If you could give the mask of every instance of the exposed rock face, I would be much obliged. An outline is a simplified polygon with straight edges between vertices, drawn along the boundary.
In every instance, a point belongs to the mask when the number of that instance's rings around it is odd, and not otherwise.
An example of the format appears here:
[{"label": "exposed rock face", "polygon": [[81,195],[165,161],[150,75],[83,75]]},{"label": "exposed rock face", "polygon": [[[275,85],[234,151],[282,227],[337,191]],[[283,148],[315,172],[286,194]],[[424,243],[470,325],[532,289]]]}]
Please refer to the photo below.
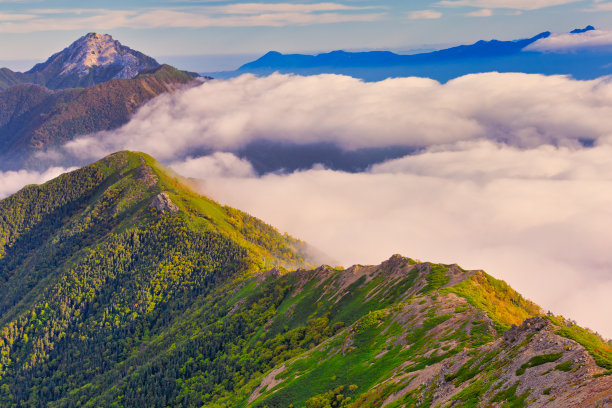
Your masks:
[{"label": "exposed rock face", "polygon": [[51,56],[46,62],[35,65],[27,74],[40,76],[44,77],[43,81],[46,86],[52,88],[60,88],[82,86],[88,86],[118,78],[135,78],[141,71],[155,68],[159,66],[156,60],[130,48],[123,45],[107,34],[88,33],[63,50]]},{"label": "exposed rock face", "polygon": [[511,344],[515,343],[518,341],[524,341],[527,336],[541,331],[547,329],[549,329],[552,325],[550,321],[541,316],[535,316],[535,317],[527,319],[519,326],[514,326],[509,330],[504,333],[503,338],[506,343]]},{"label": "exposed rock face", "polygon": [[[470,351],[465,350],[452,357],[409,374],[401,373],[390,381],[399,384],[407,380],[406,387],[396,386],[397,392],[392,393],[381,406],[385,406],[413,392],[414,397],[424,399],[427,391],[431,392],[432,406],[460,406],[461,396],[470,386],[480,392],[480,406],[507,406],[502,404],[508,398],[521,399],[535,407],[597,408],[611,406],[612,396],[612,376],[597,377],[593,375],[603,372],[585,348],[574,341],[556,334],[557,327],[544,317],[537,316],[525,320],[520,326],[514,326],[504,333],[503,337]],[[460,373],[465,373],[472,369],[469,380],[456,380]],[[500,397],[500,393],[513,388],[512,395]],[[534,363],[539,357],[554,356],[550,361],[542,360]],[[442,306],[451,300],[447,297],[440,299]],[[448,328],[457,329],[458,325],[454,324]],[[478,320],[488,320],[485,315]],[[476,389],[475,384],[485,384]],[[564,363],[568,367],[559,369]],[[487,362],[487,356],[493,357]]]},{"label": "exposed rock face", "polygon": [[[140,156],[140,159],[142,166],[139,168],[138,173],[141,180],[149,189],[158,183],[158,178],[155,174],[151,167],[147,165]],[[168,193],[161,193],[167,197],[167,199],[170,200],[167,194]]]},{"label": "exposed rock face", "polygon": [[176,213],[179,211],[179,207],[174,203],[172,201],[169,196],[165,191],[155,196],[150,206],[154,208],[163,213],[168,212],[172,213]]}]

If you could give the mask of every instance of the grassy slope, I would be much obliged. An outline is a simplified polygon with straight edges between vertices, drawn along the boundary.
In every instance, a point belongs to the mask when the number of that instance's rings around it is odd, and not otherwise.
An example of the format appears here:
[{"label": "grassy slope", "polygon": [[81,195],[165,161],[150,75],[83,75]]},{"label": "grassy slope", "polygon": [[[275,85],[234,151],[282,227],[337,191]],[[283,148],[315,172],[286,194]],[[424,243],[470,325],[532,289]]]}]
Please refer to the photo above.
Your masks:
[{"label": "grassy slope", "polygon": [[[288,336],[299,327],[314,327],[319,318],[331,323],[343,322],[343,329],[318,341],[313,341],[310,348],[289,353],[257,381],[251,381],[237,394],[222,400],[228,406],[280,407],[323,406],[333,400],[340,406],[379,406],[391,396],[410,385],[415,373],[439,362],[459,360],[460,364],[447,369],[447,382],[457,389],[454,398],[461,406],[473,406],[484,401],[505,401],[513,406],[524,406],[528,394],[516,395],[516,385],[497,382],[499,374],[512,365],[527,341],[506,349],[496,342],[502,330],[540,313],[539,307],[523,298],[506,284],[480,271],[466,273],[460,282],[449,286],[432,289],[432,283],[449,281],[441,278],[450,267],[442,265],[421,264],[415,265],[408,259],[397,260],[394,266],[385,265],[353,282],[343,296],[336,294],[344,271],[327,270],[323,277],[315,271],[308,280],[290,274],[283,278],[301,281],[290,295],[278,306],[276,316],[250,340],[251,344],[266,344],[265,339],[281,339]],[[430,406],[435,389],[428,386],[414,388],[389,406]],[[534,357],[525,367],[532,367],[546,363],[548,355]],[[290,343],[278,340],[277,351],[290,349]],[[607,346],[595,336],[591,336],[599,351]],[[564,355],[563,351],[554,355],[555,362]],[[388,276],[389,268],[397,272]],[[263,387],[256,384],[272,384]]]},{"label": "grassy slope", "polygon": [[[355,281],[342,299],[329,298],[334,291],[330,290],[326,298],[321,289],[310,289],[311,293],[298,295],[295,310],[313,311],[309,317],[326,316],[332,321],[341,320],[349,327],[312,350],[288,362],[288,367],[278,378],[284,380],[273,390],[267,389],[252,406],[303,406],[309,398],[343,386],[347,392],[352,384],[352,399],[364,394],[357,406],[376,406],[386,399],[379,395],[368,399],[366,391],[379,388],[400,371],[407,374],[456,355],[466,348],[478,346],[497,337],[492,324],[486,325],[487,317],[481,310],[447,294],[452,288],[437,290],[449,279],[443,279],[448,268],[442,265],[422,264],[415,265],[408,259],[403,259],[393,266],[383,266],[383,270],[391,268],[396,270],[390,283],[387,274],[377,271],[368,283],[363,279]],[[280,314],[270,328],[295,325],[295,315],[284,316]],[[320,288],[334,287],[342,271],[322,282]],[[396,389],[394,384],[385,393],[385,397]],[[318,299],[316,309],[311,308],[314,299]],[[247,405],[247,398],[241,401],[242,407]],[[292,304],[294,300],[290,298],[285,301]],[[287,309],[284,303],[279,310]]]},{"label": "grassy slope", "polygon": [[[178,205],[188,224],[195,230],[213,230],[237,242],[252,253],[252,261],[259,271],[279,266],[289,268],[294,268],[309,265],[304,254],[300,252],[304,243],[285,234],[281,235],[276,229],[260,220],[238,210],[226,206],[222,206],[209,198],[200,195],[192,191],[185,180],[170,170],[163,167],[152,157],[142,153],[138,153],[138,157],[143,159],[146,164],[152,168],[159,179],[159,188],[170,195],[174,203]],[[259,235],[255,237],[251,231],[257,231]]]}]

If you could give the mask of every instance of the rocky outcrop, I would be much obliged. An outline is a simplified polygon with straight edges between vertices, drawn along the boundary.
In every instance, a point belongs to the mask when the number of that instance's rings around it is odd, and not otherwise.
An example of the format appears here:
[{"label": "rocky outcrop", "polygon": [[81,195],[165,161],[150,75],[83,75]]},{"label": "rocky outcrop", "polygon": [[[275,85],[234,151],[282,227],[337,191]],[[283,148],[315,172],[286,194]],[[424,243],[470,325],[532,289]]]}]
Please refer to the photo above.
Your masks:
[{"label": "rocky outcrop", "polygon": [[503,337],[504,341],[508,344],[515,344],[513,343],[524,341],[526,337],[533,334],[549,328],[552,326],[551,322],[542,316],[537,316],[527,319],[519,326],[512,326],[512,328],[504,333]]},{"label": "rocky outcrop", "polygon": [[160,212],[164,213],[168,212],[171,213],[175,213],[179,212],[179,207],[171,200],[169,195],[165,192],[163,192],[154,197],[150,207],[154,208]]}]

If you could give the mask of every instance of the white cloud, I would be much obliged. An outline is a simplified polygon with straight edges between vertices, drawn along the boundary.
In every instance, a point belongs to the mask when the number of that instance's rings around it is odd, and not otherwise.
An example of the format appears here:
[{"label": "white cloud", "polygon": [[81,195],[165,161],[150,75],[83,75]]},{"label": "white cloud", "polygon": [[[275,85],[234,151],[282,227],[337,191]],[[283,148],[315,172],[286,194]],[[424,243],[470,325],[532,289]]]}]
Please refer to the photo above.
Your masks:
[{"label": "white cloud", "polygon": [[546,38],[542,38],[526,47],[525,51],[556,52],[568,52],[582,50],[594,50],[607,47],[608,48],[612,47],[612,31],[604,30],[593,30],[582,33],[572,34],[568,33],[560,34],[554,34]]},{"label": "white cloud", "polygon": [[438,11],[432,10],[417,10],[419,11],[414,11],[410,13],[409,14],[409,18],[414,20],[419,19],[437,19],[442,17],[442,13]]},{"label": "white cloud", "polygon": [[469,180],[478,184],[484,184],[493,179],[536,180],[540,179],[555,180],[582,180],[586,181],[601,180],[612,183],[612,172],[607,171],[612,168],[608,154],[612,154],[612,148],[609,144],[598,148],[576,149],[564,147],[557,148],[549,145],[541,146],[535,149],[520,149],[485,141],[477,142],[460,142],[454,145],[430,148],[426,154],[415,155],[388,161],[382,164],[374,165],[370,171],[374,174],[402,174],[407,173],[423,176],[432,176],[446,179]]},{"label": "white cloud", "polygon": [[437,3],[438,6],[453,7],[472,7],[490,9],[505,8],[503,9],[534,10],[577,2],[582,0],[444,0]]},{"label": "white cloud", "polygon": [[156,98],[139,110],[131,121],[119,130],[97,134],[70,142],[64,150],[82,158],[95,159],[112,152],[125,149],[145,151],[162,160],[171,160],[191,155],[194,150],[231,150],[257,139],[302,143],[333,142],[347,149],[401,145],[406,146],[430,146],[482,139],[501,141],[513,146],[532,147],[547,144],[578,147],[580,139],[590,139],[598,143],[612,142],[612,84],[607,77],[585,82],[559,76],[487,73],[462,77],[443,84],[425,78],[398,78],[370,84],[347,76],[325,75],[304,77],[278,74],[260,78],[248,74],[228,81],[211,81],[197,87]]},{"label": "white cloud", "polygon": [[320,248],[346,265],[358,263],[378,263],[395,253],[431,261],[459,264],[468,268],[483,268],[496,277],[507,280],[513,287],[545,308],[565,315],[612,338],[612,324],[607,311],[611,310],[612,262],[608,246],[612,239],[612,146],[576,150],[544,146],[526,151],[489,142],[470,142],[448,149],[438,149],[375,166],[370,172],[354,174],[319,169],[284,175],[268,175],[260,178],[208,177],[202,185],[203,192],[221,202],[244,210]]},{"label": "white cloud", "polygon": [[247,160],[241,159],[230,153],[217,152],[211,155],[195,158],[189,158],[183,161],[176,162],[169,165],[176,172],[186,177],[204,179],[211,178],[230,177],[255,177],[255,172],[251,164]]},{"label": "white cloud", "polygon": [[42,172],[22,170],[14,171],[0,172],[0,199],[14,193],[28,184],[41,184],[58,176],[63,173],[73,170],[75,168],[68,168],[54,167]]},{"label": "white cloud", "polygon": [[9,21],[20,21],[27,20],[31,19],[35,17],[35,15],[30,14],[8,13],[0,12],[0,22]]},{"label": "white cloud", "polygon": [[63,30],[107,30],[126,27],[140,29],[170,27],[197,28],[206,27],[255,27],[260,26],[277,27],[291,25],[306,25],[348,22],[365,22],[379,20],[384,14],[383,7],[364,7],[325,2],[321,3],[296,4],[290,3],[247,3],[216,6],[211,5],[152,9],[148,8],[134,10],[90,9],[32,9],[24,13],[3,13],[0,17],[0,32],[11,33],[25,33],[38,31]]},{"label": "white cloud", "polygon": [[[68,144],[64,150],[80,157],[98,158],[108,152],[125,149],[147,151],[189,176],[205,178],[204,192],[219,201],[238,207],[311,243],[345,264],[377,263],[396,252],[429,261],[456,262],[468,268],[485,268],[546,308],[566,315],[612,338],[612,326],[607,311],[612,309],[612,258],[608,247],[612,239],[612,114],[612,83],[609,77],[583,82],[560,76],[488,73],[462,77],[444,84],[421,78],[398,78],[370,84],[345,76],[325,75],[308,77],[277,75],[260,78],[248,75],[226,81],[215,81],[155,99],[140,109],[132,120],[121,129],[82,138]],[[290,174],[255,177],[250,164],[226,152],[180,162],[180,157],[193,156],[199,151],[229,151],[261,138],[293,143],[334,142],[347,149],[398,145],[418,145],[428,148],[422,153],[373,166],[368,172],[353,174],[317,169]],[[593,140],[594,147],[585,149],[579,140]]]},{"label": "white cloud", "polygon": [[493,15],[493,14],[492,10],[488,9],[482,9],[478,10],[466,13],[467,16],[472,17],[489,17]]},{"label": "white cloud", "polygon": [[336,3],[314,3],[306,4],[284,3],[240,3],[238,4],[230,4],[219,6],[213,6],[207,7],[207,11],[222,14],[260,14],[266,12],[272,12],[276,13],[287,12],[307,12],[340,11],[349,11],[375,9],[381,7],[363,6],[352,6]]}]

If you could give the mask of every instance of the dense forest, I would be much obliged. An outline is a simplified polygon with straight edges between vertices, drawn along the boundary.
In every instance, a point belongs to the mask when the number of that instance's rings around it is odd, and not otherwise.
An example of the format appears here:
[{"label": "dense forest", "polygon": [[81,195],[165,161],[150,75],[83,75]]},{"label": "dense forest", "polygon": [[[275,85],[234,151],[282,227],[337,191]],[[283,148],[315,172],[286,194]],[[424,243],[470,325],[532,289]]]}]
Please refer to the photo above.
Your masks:
[{"label": "dense forest", "polygon": [[[355,266],[346,270],[327,266],[310,269],[305,244],[240,211],[222,206],[189,190],[182,180],[144,154],[121,152],[40,186],[29,186],[0,203],[0,405],[8,407],[322,407],[380,407],[478,406],[487,403],[515,407],[564,401],[562,406],[585,406],[584,401],[604,402],[612,379],[612,349],[596,335],[557,316],[543,315],[540,308],[483,271],[466,271],[455,265],[430,264],[395,255],[379,266]],[[164,191],[179,211],[151,206],[154,198]]]}]

